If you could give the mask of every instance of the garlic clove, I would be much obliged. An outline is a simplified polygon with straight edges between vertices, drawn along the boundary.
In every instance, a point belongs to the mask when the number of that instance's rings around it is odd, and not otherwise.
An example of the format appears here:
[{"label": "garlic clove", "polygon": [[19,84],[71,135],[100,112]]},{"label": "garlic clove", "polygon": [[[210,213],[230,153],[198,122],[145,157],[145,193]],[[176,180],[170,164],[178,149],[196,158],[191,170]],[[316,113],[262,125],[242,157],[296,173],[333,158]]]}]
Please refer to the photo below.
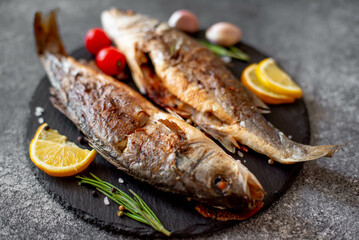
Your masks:
[{"label": "garlic clove", "polygon": [[242,37],[242,33],[241,29],[234,25],[230,23],[226,22],[220,22],[211,26],[206,32],[206,37],[210,42],[223,46],[227,47],[232,46],[240,41]]},{"label": "garlic clove", "polygon": [[171,16],[168,21],[169,26],[176,28],[183,31],[191,33],[195,32],[199,30],[199,22],[197,17],[191,12],[187,10],[176,10]]}]

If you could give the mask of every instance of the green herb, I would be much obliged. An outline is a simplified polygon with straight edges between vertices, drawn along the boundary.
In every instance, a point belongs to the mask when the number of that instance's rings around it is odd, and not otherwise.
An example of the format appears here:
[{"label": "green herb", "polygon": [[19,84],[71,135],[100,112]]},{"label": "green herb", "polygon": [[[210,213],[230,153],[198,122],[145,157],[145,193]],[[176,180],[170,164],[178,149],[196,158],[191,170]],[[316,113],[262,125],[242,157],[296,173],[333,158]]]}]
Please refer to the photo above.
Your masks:
[{"label": "green herb", "polygon": [[199,41],[210,50],[216,54],[222,56],[227,56],[244,61],[249,61],[250,59],[248,55],[238,48],[233,46],[228,49],[221,46],[204,41]]},{"label": "green herb", "polygon": [[174,46],[171,46],[170,49],[170,55],[173,56],[175,50]]},{"label": "green herb", "polygon": [[246,61],[249,61],[250,59],[248,55],[244,52],[238,48],[234,46],[233,46],[229,48],[231,52],[235,54],[238,58],[239,59]]},{"label": "green herb", "polygon": [[96,176],[94,174],[90,173],[93,178],[82,176],[75,176],[82,180],[78,181],[82,184],[88,184],[94,186],[100,192],[118,204],[124,207],[126,211],[123,214],[139,222],[146,224],[150,226],[156,230],[163,233],[167,236],[170,236],[170,232],[165,229],[163,225],[157,217],[144,201],[134,192],[131,190],[129,190],[133,197],[133,198],[128,195],[113,185],[107,182],[102,180]]}]

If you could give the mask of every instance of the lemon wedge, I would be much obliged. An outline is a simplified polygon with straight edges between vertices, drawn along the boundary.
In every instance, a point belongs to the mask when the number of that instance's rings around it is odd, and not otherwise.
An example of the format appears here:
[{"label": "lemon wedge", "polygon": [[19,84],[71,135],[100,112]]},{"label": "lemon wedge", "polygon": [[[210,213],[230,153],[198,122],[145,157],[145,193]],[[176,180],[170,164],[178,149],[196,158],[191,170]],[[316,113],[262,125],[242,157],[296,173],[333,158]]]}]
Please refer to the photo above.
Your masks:
[{"label": "lemon wedge", "polygon": [[263,60],[259,63],[255,69],[256,74],[261,83],[273,92],[277,92],[276,93],[290,96],[294,98],[300,98],[302,95],[302,91],[299,86],[294,83],[290,76],[277,66],[275,60],[271,58],[268,58]]},{"label": "lemon wedge", "polygon": [[246,87],[256,95],[264,102],[270,104],[274,104],[291,103],[295,101],[295,98],[285,95],[276,93],[272,91],[261,83],[257,77],[255,71],[257,64],[252,64],[245,68],[245,69],[242,74],[241,80],[242,84]]},{"label": "lemon wedge", "polygon": [[73,143],[68,141],[66,136],[59,134],[57,130],[50,129],[46,123],[43,123],[38,129],[30,144],[29,151],[30,157],[33,163],[43,171],[52,176],[63,177],[76,175],[78,173],[86,169],[88,166],[94,159],[97,151],[93,150],[82,149]]}]

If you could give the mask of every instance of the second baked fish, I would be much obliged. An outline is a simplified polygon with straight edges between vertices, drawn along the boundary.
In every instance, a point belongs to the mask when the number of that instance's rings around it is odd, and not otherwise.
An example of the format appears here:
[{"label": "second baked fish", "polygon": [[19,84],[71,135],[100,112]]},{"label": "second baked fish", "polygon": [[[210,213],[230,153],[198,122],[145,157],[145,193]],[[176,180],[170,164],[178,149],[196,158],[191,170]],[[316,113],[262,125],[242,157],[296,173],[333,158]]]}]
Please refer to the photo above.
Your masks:
[{"label": "second baked fish", "polygon": [[287,164],[311,160],[323,157],[331,157],[337,149],[338,145],[313,146],[300,144],[289,139],[280,131],[274,127],[261,115],[260,111],[266,109],[266,105],[244,87],[217,56],[198,42],[182,32],[171,28],[166,24],[140,14],[135,14],[131,11],[122,11],[114,9],[102,13],[102,22],[105,30],[114,41],[121,52],[125,54],[135,82],[142,93],[146,93],[155,103],[178,114],[183,117],[191,119],[202,129],[221,142],[229,151],[234,152],[238,142],[281,163]]}]

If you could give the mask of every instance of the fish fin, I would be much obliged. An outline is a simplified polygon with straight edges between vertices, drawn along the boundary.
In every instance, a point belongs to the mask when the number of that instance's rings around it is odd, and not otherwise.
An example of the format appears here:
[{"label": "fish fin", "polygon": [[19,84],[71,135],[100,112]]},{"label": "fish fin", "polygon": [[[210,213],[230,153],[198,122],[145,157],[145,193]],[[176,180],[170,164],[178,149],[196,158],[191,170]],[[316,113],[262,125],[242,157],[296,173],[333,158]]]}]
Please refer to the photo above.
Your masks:
[{"label": "fish fin", "polygon": [[[125,167],[121,164],[121,161],[119,161],[108,153],[108,151],[104,150],[102,147],[102,146],[97,145],[91,138],[87,137],[85,137],[85,139],[88,143],[90,147],[96,150],[96,152],[100,154],[103,158],[118,169],[128,174],[130,173],[129,169]],[[121,154],[119,157],[121,158]]]},{"label": "fish fin", "polygon": [[259,106],[257,106],[257,110],[262,114],[267,114],[271,113],[270,109],[269,108],[267,109],[263,109]]},{"label": "fish fin", "polygon": [[267,114],[271,112],[268,106],[253,93],[245,88],[248,95],[253,104],[257,107],[258,111],[263,114]]},{"label": "fish fin", "polygon": [[159,119],[158,121],[162,123],[168,128],[177,134],[183,139],[186,139],[186,133],[174,122],[167,119]]},{"label": "fish fin", "polygon": [[206,127],[206,125],[200,125],[201,129],[203,129],[206,133],[210,135],[221,143],[223,147],[227,149],[229,152],[234,153],[236,148],[240,148],[237,142],[234,137],[228,134],[229,133],[224,133],[216,129],[214,129],[210,127]]},{"label": "fish fin", "polygon": [[40,12],[36,12],[34,20],[34,32],[36,41],[37,51],[39,55],[43,55],[47,52],[54,54],[68,55],[67,54],[59,34],[56,18],[56,10],[52,10],[47,17],[43,17],[43,14]]},{"label": "fish fin", "polygon": [[181,120],[185,121],[178,113],[173,110],[169,108],[165,108],[165,110],[173,116]]}]

